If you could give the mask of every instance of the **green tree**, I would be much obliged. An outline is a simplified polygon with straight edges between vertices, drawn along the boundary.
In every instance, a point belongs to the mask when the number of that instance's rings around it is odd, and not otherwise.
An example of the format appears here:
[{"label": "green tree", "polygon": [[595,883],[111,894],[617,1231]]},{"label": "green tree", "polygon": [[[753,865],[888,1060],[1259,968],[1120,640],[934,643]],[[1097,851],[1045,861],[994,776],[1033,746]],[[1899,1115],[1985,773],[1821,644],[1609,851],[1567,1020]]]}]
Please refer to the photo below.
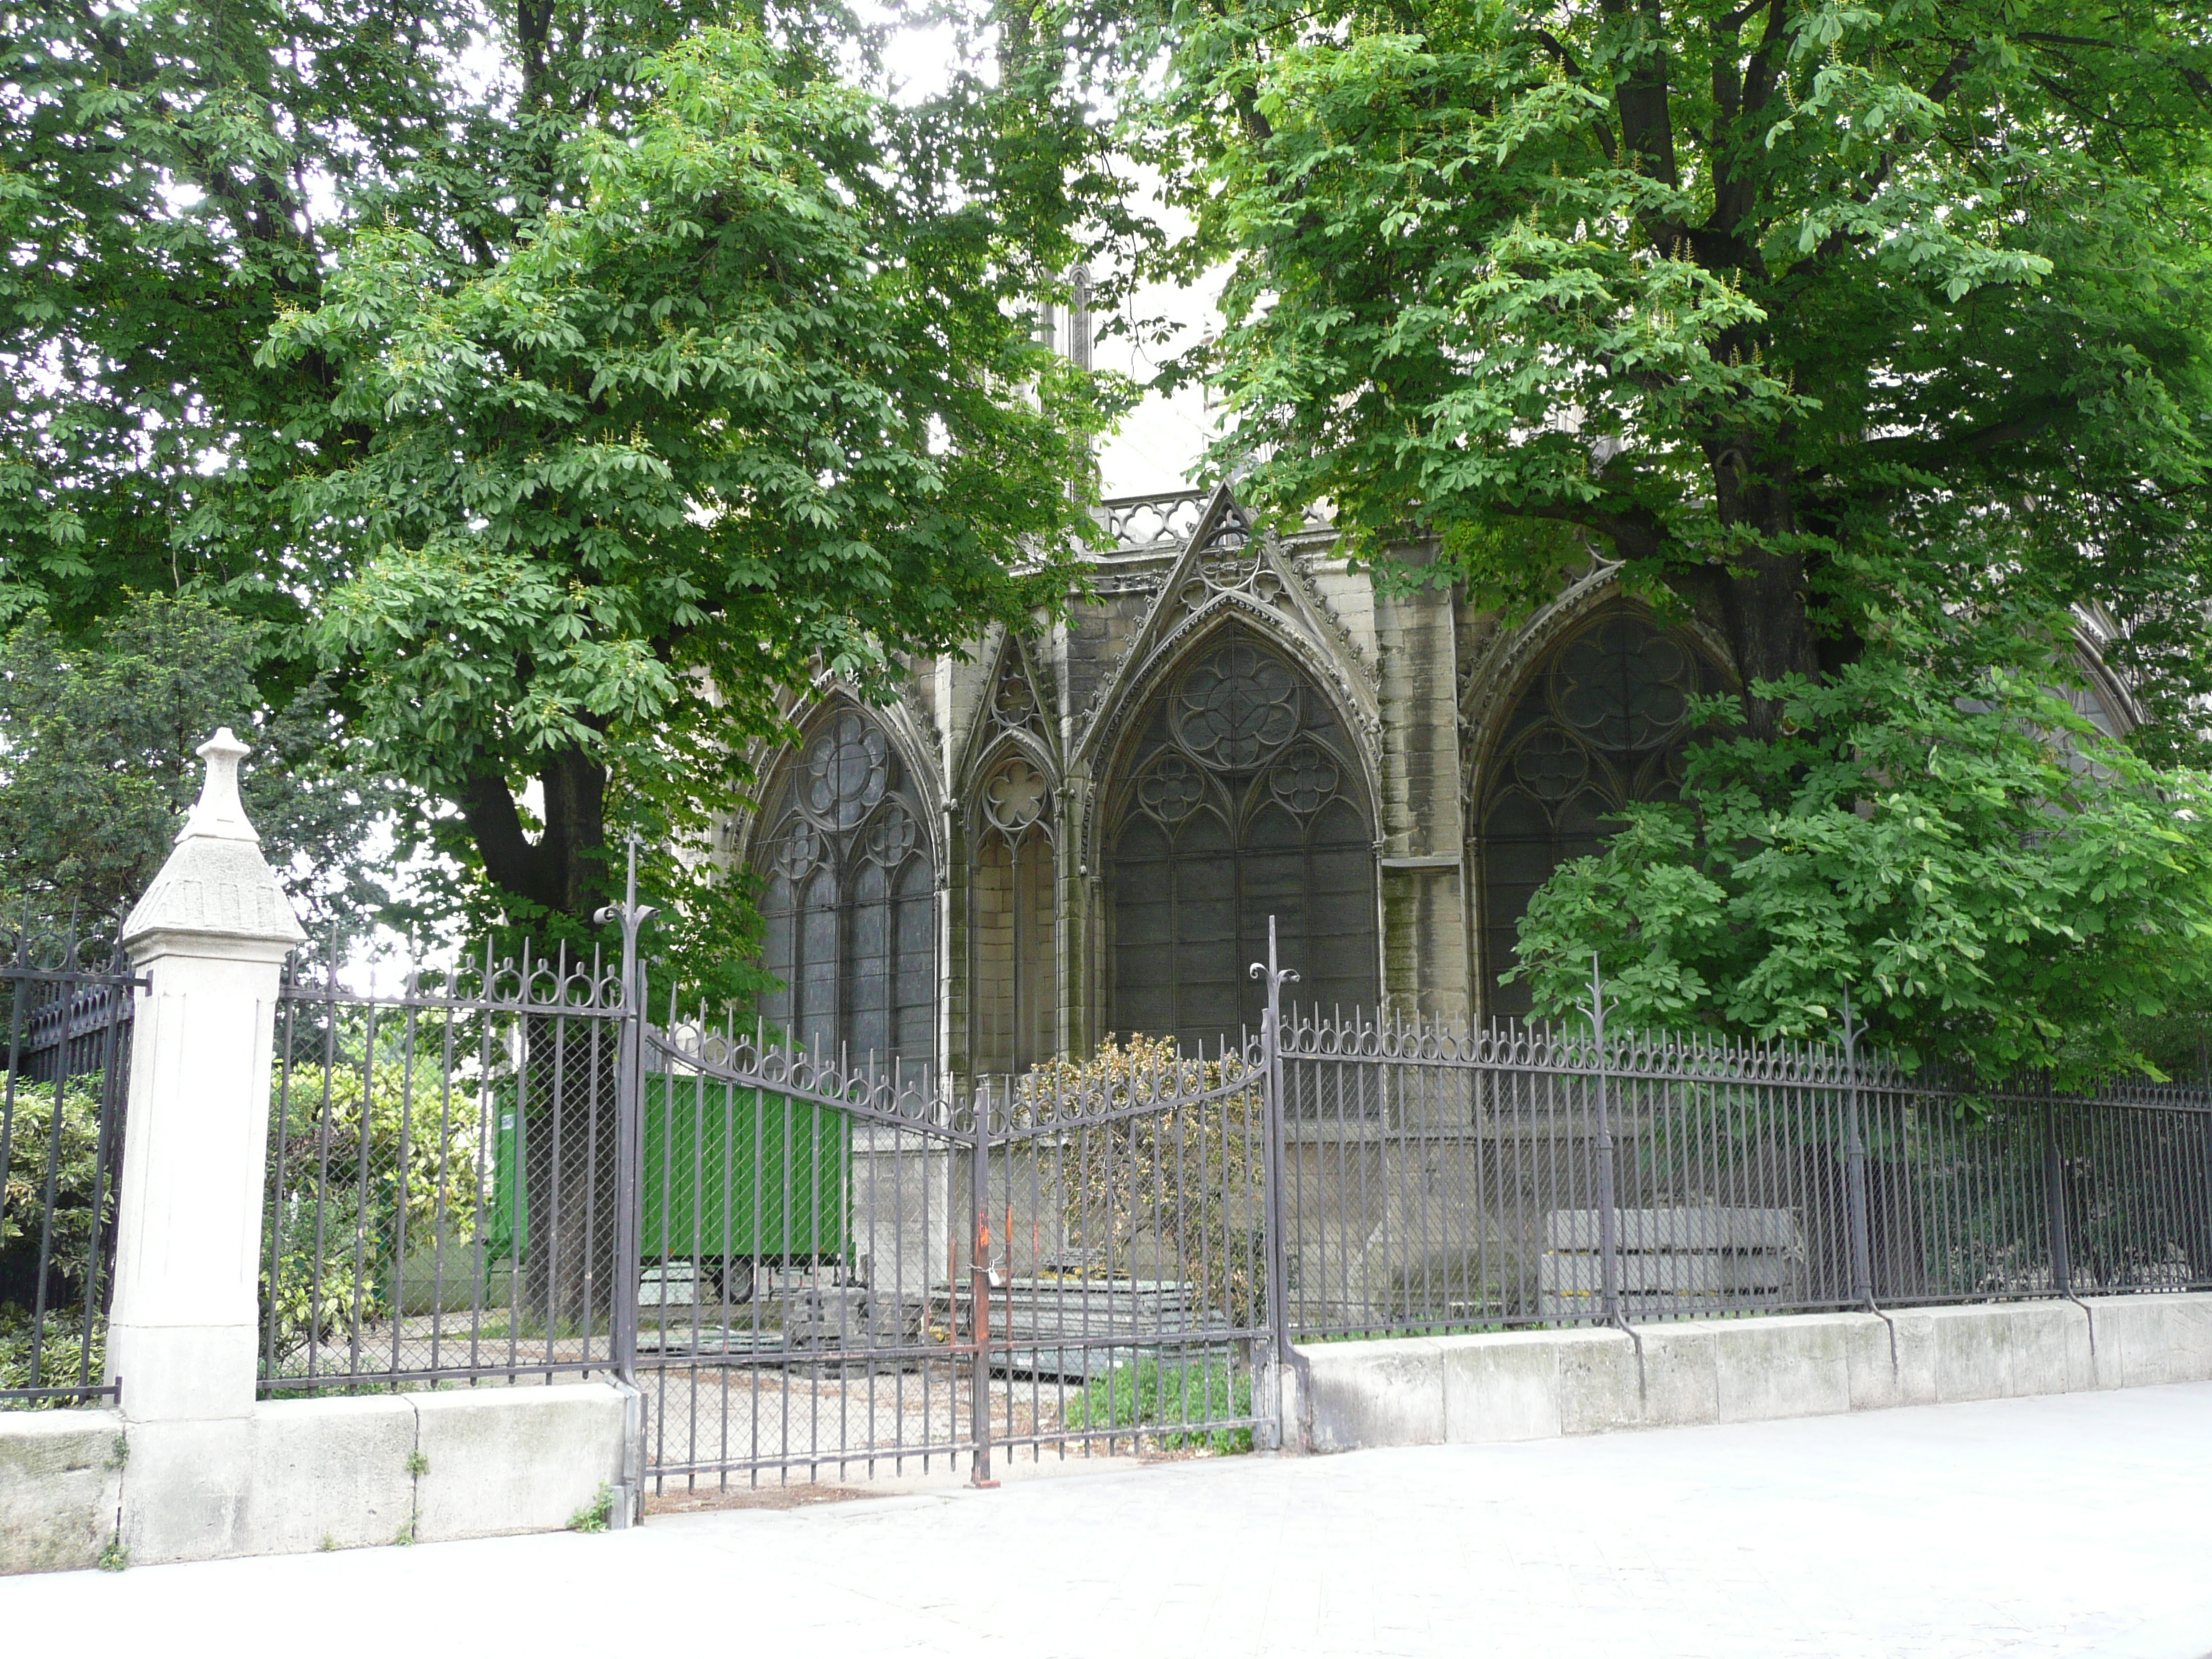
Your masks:
[{"label": "green tree", "polygon": [[[310,445],[343,428],[365,434],[349,465],[302,480],[291,493],[301,537],[343,536],[353,575],[330,595],[317,639],[353,690],[377,752],[412,784],[458,811],[430,827],[480,864],[502,909],[543,928],[586,919],[611,892],[610,826],[644,831],[661,895],[678,897],[678,939],[724,946],[738,925],[729,886],[700,860],[714,816],[739,799],[748,744],[782,732],[784,709],[825,670],[886,696],[906,654],[953,648],[990,619],[1019,622],[1065,593],[1092,434],[1105,414],[1091,380],[1033,344],[1024,317],[1054,225],[990,189],[988,160],[963,153],[962,125],[845,85],[756,31],[709,30],[644,69],[654,97],[628,132],[586,129],[561,152],[579,193],[489,268],[457,262],[417,230],[366,232],[325,278],[322,305],[282,319],[264,356],[335,365],[334,397],[296,410],[291,430]],[[521,805],[529,782],[539,786],[535,823]]]},{"label": "green tree", "polygon": [[[1531,908],[1522,954],[1545,1008],[1574,1000],[1599,950],[1633,1018],[1784,1033],[1825,1027],[1846,979],[1885,1039],[1988,1068],[2144,1059],[2144,1024],[2204,1006],[2203,776],[2142,763],[2203,763],[2212,548],[2205,518],[2212,412],[2212,40],[2199,7],[2128,0],[2087,13],[2057,1],[1408,0],[1390,6],[1221,0],[1123,12],[1118,52],[1167,64],[1131,117],[1197,228],[1156,264],[1230,261],[1226,334],[1179,371],[1214,375],[1235,417],[1217,459],[1251,465],[1248,495],[1284,514],[1321,499],[1383,578],[1463,583],[1474,601],[1528,609],[1597,558],[1620,562],[1623,583],[1726,642],[1739,693],[1677,805],[1642,809],[1605,857],[1565,870]],[[2107,653],[2149,715],[2122,754],[2078,733],[2044,691],[2070,673],[2070,617],[2094,606],[2118,627]],[[1418,568],[1393,554],[1413,542],[1437,555]]]},{"label": "green tree", "polygon": [[[953,9],[965,65],[937,97],[832,107],[838,76],[884,83],[889,32],[843,8],[696,0],[518,0],[495,6],[345,0],[312,8],[185,0],[167,8],[28,8],[0,16],[15,95],[0,101],[0,624],[41,607],[70,638],[138,592],[194,591],[270,628],[256,667],[264,710],[282,708],[332,659],[335,709],[392,713],[408,628],[459,626],[456,676],[489,675],[481,696],[438,696],[436,708],[471,720],[510,691],[493,729],[432,736],[437,717],[369,723],[410,777],[434,780],[405,829],[458,854],[469,878],[430,903],[574,934],[607,889],[602,817],[686,847],[646,872],[659,896],[703,902],[726,951],[743,916],[702,898],[702,799],[726,805],[745,721],[701,694],[698,672],[734,660],[704,642],[724,578],[794,599],[788,616],[762,599],[743,621],[766,657],[723,688],[752,714],[813,649],[883,690],[891,657],[1020,607],[984,566],[1059,532],[1091,413],[1069,383],[1006,349],[984,312],[1072,263],[1071,222],[1117,196],[1090,130],[1042,57],[981,70],[984,9]],[[818,205],[830,214],[811,248],[714,223],[782,162],[702,115],[687,155],[661,55],[720,24],[754,31],[749,88],[779,87],[826,125],[794,135],[787,112],[766,131],[778,155],[796,158],[775,222],[789,233]],[[453,419],[482,448],[428,474],[402,525],[375,492],[407,454],[434,448],[422,395],[468,360],[493,374]],[[399,556],[449,557],[442,522],[530,572],[410,600]],[[694,513],[767,525],[755,489],[799,514],[788,547],[765,528],[704,586],[678,520]],[[642,343],[663,327],[696,335],[702,298],[742,304],[759,362]],[[485,531],[461,507],[470,467],[535,494]],[[779,407],[765,379],[787,346],[815,378]],[[757,476],[704,477],[706,452],[748,440]],[[677,203],[624,252],[622,212],[659,213],[648,179]],[[710,423],[805,413],[778,461],[773,432]],[[861,430],[878,392],[881,425],[913,465],[890,465]],[[665,583],[592,567],[620,539],[634,571],[665,558]],[[538,822],[491,783],[544,785]],[[550,262],[590,244],[576,295]],[[635,460],[634,495],[618,508],[599,492]],[[821,503],[799,505],[791,481],[819,472]],[[525,314],[533,284],[548,306],[546,336]],[[738,491],[728,503],[684,496],[695,484]],[[493,436],[504,387],[515,441]],[[790,255],[813,261],[770,299]],[[712,169],[754,168],[718,196]],[[1038,384],[1025,427],[1011,392]],[[835,375],[805,355],[835,343]],[[744,258],[763,285],[744,299]]]},{"label": "green tree", "polygon": [[1356,546],[1377,557],[1413,533],[1442,545],[1430,574],[1496,601],[1538,603],[1593,555],[1626,562],[1626,578],[1698,615],[1729,646],[1751,735],[1777,737],[1785,700],[1753,689],[1794,675],[1815,682],[1860,649],[1868,573],[1896,560],[1954,599],[1979,603],[1993,583],[2027,591],[2048,611],[2097,602],[2123,626],[2114,653],[2158,715],[2145,749],[2195,744],[2189,701],[2212,683],[2203,618],[2212,584],[2204,470],[2212,430],[2212,275],[2205,257],[2212,173],[2212,42],[2202,9],[2169,0],[2119,0],[2089,15],[2063,0],[1224,0],[1145,10],[1115,38],[1169,67],[1134,118],[1198,228],[1166,263],[1229,258],[1228,330],[1207,359],[1236,416],[1219,459],[1255,457],[1249,491],[1270,510],[1328,500]]},{"label": "green tree", "polygon": [[318,939],[332,928],[357,938],[390,898],[376,836],[396,799],[392,785],[363,767],[322,681],[309,682],[277,710],[267,710],[253,680],[261,629],[198,598],[132,597],[124,608],[73,639],[61,634],[43,611],[31,612],[0,644],[0,921],[102,928],[145,892],[165,860],[202,782],[194,750],[219,726],[230,725],[257,749],[243,773],[243,799],[271,865]]},{"label": "green tree", "polygon": [[[1929,629],[1892,617],[1875,628],[1870,649],[1820,684],[1796,677],[1765,689],[1784,713],[1784,735],[1768,742],[1746,736],[1732,699],[1716,699],[1705,712],[1723,733],[1690,753],[1680,804],[1638,805],[1601,854],[1565,865],[1534,897],[1521,927],[1521,957],[1541,1009],[1560,1014],[1587,1000],[1595,955],[1625,1023],[1647,1027],[1717,1026],[1748,1036],[1832,1039],[1846,991],[1878,1043],[1912,1067],[1930,1060],[1960,1065],[1987,1079],[2047,1067],[2069,1085],[2173,1060],[2175,1020],[2212,1004],[2212,777],[2155,769],[2104,737],[2036,677],[2049,656],[2025,626]],[[1960,699],[1951,688],[1970,679],[1979,695]]]},{"label": "green tree", "polygon": [[[563,137],[592,122],[618,126],[638,102],[637,60],[724,8],[655,0],[608,0],[562,7],[532,0],[488,8],[447,0],[340,0],[307,8],[259,0],[180,0],[167,6],[31,6],[0,12],[11,91],[0,110],[0,623],[43,605],[66,630],[118,606],[124,593],[206,584],[248,616],[295,624],[312,611],[327,548],[297,542],[278,483],[343,464],[362,432],[338,427],[304,441],[281,417],[332,372],[312,356],[269,361],[258,352],[281,309],[316,304],[329,264],[365,225],[410,226],[475,266],[488,267],[568,184],[554,164]],[[264,661],[264,684],[312,676],[309,655],[295,649]]]}]

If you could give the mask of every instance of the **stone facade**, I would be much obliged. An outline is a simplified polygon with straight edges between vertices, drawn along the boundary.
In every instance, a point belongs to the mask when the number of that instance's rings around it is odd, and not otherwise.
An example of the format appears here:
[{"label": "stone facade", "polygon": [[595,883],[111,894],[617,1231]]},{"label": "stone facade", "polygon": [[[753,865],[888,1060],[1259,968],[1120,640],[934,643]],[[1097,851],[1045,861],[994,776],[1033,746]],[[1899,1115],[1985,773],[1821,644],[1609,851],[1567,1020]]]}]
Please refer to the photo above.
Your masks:
[{"label": "stone facade", "polygon": [[[1241,970],[1264,943],[1264,911],[1284,916],[1285,963],[1330,1000],[1465,1020],[1519,1012],[1517,988],[1498,986],[1526,896],[1559,859],[1595,848],[1609,807],[1667,794],[1678,775],[1689,695],[1729,685],[1719,641],[1657,619],[1620,593],[1610,567],[1593,567],[1535,616],[1512,621],[1441,586],[1381,586],[1346,562],[1325,520],[1284,538],[1258,532],[1225,488],[1108,501],[1110,547],[1094,556],[1091,592],[1060,622],[980,639],[964,658],[917,664],[905,696],[889,708],[863,709],[834,684],[799,715],[802,744],[762,763],[763,810],[732,821],[726,854],[769,877],[769,966],[793,987],[764,1012],[813,1040],[894,1051],[963,1082],[1089,1048],[1109,1031],[1177,1030],[1186,1041],[1257,1014],[1258,995]],[[1183,844],[1215,798],[1229,847],[1200,857]],[[2092,715],[2111,727],[2118,699],[2105,697]]]}]

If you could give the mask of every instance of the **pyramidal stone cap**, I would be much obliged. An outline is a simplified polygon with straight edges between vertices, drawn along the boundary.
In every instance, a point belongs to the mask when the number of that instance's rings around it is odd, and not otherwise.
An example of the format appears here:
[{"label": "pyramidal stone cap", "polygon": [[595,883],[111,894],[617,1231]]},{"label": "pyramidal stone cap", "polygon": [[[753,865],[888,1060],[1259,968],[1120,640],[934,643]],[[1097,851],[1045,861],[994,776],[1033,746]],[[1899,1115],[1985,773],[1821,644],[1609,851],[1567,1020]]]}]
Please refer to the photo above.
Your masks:
[{"label": "pyramidal stone cap", "polygon": [[208,764],[202,790],[166,863],[125,923],[124,945],[155,934],[219,937],[293,945],[304,942],[307,935],[260,850],[260,838],[246,816],[240,793],[239,764],[252,750],[225,726],[196,751]]}]

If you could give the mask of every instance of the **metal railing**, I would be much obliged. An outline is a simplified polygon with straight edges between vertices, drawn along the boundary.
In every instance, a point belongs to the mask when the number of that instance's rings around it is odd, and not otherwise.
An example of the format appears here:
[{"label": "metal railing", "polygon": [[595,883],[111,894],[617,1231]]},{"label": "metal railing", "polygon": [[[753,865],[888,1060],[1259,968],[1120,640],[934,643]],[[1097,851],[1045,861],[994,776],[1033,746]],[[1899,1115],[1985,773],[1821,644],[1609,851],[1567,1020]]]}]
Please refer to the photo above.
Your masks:
[{"label": "metal railing", "polygon": [[793,1045],[767,1030],[699,1015],[648,1022],[635,970],[636,909],[626,907],[624,966],[526,956],[359,995],[326,982],[283,991],[267,1192],[263,1386],[269,1392],[610,1373],[640,1390],[643,1479],[688,1484],[927,1468],[956,1458],[987,1479],[992,1448],[1042,1456],[1144,1445],[1266,1443],[1276,1431],[1270,1368],[1297,1364],[1293,1340],[2212,1287],[2212,1092],[2129,1084],[2087,1098],[2031,1083],[1981,1091],[1837,1048],[1654,1036],[1609,1028],[1601,995],[1574,1030],[1282,1014],[1278,969],[1260,1034],[1197,1057],[1139,1040],[955,1101],[933,1073]]},{"label": "metal railing", "polygon": [[616,1324],[629,1304],[617,1287],[635,1273],[616,1271],[617,1231],[633,1195],[623,1185],[617,1059],[635,1021],[619,972],[602,960],[525,951],[513,959],[485,955],[451,973],[410,973],[389,992],[348,990],[333,979],[285,984],[280,1000],[264,1221],[261,1389],[272,1394],[443,1379],[539,1378],[614,1368]]},{"label": "metal railing", "polygon": [[135,981],[108,938],[80,938],[71,930],[28,927],[0,940],[0,1028],[5,1030],[4,1073],[0,1073],[0,1407],[69,1405],[116,1397],[103,1373]]},{"label": "metal railing", "polygon": [[2203,1089],[2123,1085],[2087,1097],[2029,1080],[1989,1091],[1942,1076],[1908,1075],[1845,1047],[1735,1042],[1502,1024],[1471,1032],[1428,1021],[1358,1017],[1286,1019],[1282,1037],[1286,1321],[1301,1338],[1466,1330],[2212,1287],[2212,1093]]}]

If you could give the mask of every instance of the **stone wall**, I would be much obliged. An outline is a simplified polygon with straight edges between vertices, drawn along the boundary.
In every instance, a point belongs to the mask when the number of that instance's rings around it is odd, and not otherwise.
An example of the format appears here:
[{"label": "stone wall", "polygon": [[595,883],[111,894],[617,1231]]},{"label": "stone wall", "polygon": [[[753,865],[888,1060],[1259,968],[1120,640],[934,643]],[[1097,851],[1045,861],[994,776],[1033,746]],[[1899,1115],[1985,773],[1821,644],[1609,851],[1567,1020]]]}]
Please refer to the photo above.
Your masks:
[{"label": "stone wall", "polygon": [[262,1402],[247,1417],[207,1422],[128,1422],[118,1411],[82,1410],[0,1413],[0,1573],[133,1565],[454,1539],[562,1528],[623,1480],[624,1398],[607,1383],[497,1386],[354,1398]]},{"label": "stone wall", "polygon": [[2118,1295],[2078,1303],[2058,1300],[1651,1324],[1628,1334],[1605,1327],[1304,1346],[1310,1391],[1300,1407],[1311,1449],[1512,1441],[1639,1428],[1738,1422],[1893,1407],[2212,1380],[2212,1294]]}]

